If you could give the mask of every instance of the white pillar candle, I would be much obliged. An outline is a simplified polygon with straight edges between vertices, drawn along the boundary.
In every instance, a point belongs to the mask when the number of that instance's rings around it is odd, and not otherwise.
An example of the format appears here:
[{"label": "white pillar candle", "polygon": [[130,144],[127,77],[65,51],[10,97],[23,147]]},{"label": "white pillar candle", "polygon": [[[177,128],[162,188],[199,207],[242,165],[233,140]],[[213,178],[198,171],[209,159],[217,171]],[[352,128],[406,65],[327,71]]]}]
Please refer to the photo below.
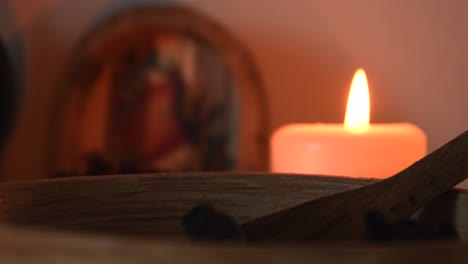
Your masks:
[{"label": "white pillar candle", "polygon": [[374,124],[369,124],[370,107],[369,100],[369,94],[366,76],[363,70],[359,68],[352,81],[345,120],[344,124],[292,124],[282,127],[275,132],[271,139],[271,168],[273,172],[311,174],[374,178],[385,178],[393,175],[402,170],[426,155],[427,151],[427,146],[425,133],[417,127],[408,123]]}]

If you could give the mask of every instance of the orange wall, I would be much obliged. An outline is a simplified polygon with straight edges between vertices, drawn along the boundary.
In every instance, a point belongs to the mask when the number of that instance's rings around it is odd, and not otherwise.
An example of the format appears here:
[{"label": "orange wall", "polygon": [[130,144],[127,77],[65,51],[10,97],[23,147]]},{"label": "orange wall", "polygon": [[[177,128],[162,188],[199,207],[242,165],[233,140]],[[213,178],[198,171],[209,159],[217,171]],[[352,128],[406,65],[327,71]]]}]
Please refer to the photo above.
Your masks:
[{"label": "orange wall", "polygon": [[[353,72],[358,67],[364,67],[367,71],[371,89],[372,111],[371,120],[375,122],[413,122],[427,132],[430,150],[434,149],[468,128],[468,76],[468,0],[352,0],[298,0],[292,1],[246,0],[227,1],[213,0],[186,0],[180,1],[201,10],[217,19],[241,38],[252,52],[265,81],[272,114],[272,129],[289,122],[341,122],[344,117],[345,102]],[[16,26],[25,40],[27,64],[26,75],[27,90],[24,107],[6,153],[6,163],[4,168],[9,178],[21,179],[42,177],[45,158],[41,151],[45,146],[46,128],[53,95],[57,89],[55,82],[71,45],[99,14],[107,8],[116,6],[118,2],[132,2],[103,0],[86,1],[66,0],[8,0],[9,7],[14,14]]]}]

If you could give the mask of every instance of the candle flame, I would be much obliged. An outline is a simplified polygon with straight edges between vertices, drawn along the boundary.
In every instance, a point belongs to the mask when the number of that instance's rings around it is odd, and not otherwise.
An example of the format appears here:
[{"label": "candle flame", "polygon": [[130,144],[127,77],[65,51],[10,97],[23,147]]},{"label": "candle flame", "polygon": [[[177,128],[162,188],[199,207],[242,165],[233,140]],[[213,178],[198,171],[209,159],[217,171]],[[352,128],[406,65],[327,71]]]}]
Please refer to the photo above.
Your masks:
[{"label": "candle flame", "polygon": [[345,129],[352,132],[362,132],[366,131],[369,127],[370,110],[369,93],[368,85],[366,75],[364,69],[358,69],[355,74],[352,82],[348,99],[346,114],[344,124]]}]

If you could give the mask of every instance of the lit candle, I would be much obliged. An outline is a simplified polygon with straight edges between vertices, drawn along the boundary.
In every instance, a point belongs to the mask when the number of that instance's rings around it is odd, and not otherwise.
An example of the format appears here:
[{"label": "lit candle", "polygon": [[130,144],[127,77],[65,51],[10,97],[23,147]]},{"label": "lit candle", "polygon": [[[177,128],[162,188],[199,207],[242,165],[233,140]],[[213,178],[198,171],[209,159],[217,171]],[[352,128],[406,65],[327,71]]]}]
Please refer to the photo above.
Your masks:
[{"label": "lit candle", "polygon": [[344,124],[291,124],[280,128],[273,135],[271,141],[271,166],[273,172],[279,172],[359,177],[372,178],[386,178],[402,170],[426,155],[426,137],[424,132],[414,125],[407,123],[369,124],[370,109],[368,85],[365,73],[361,68],[355,74],[351,86]]}]

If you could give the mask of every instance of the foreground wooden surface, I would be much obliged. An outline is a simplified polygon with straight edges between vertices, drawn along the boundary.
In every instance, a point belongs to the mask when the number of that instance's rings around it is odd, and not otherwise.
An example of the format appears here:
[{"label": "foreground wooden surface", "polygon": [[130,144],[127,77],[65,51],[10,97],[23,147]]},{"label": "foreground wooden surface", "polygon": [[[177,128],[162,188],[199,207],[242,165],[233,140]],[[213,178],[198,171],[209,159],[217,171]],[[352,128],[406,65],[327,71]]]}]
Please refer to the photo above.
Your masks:
[{"label": "foreground wooden surface", "polygon": [[94,263],[107,264],[133,263],[144,264],[186,263],[197,264],[226,263],[230,264],[239,263],[245,264],[252,263],[302,263],[306,264],[315,263],[437,263],[465,263],[468,258],[468,245],[463,243],[453,244],[406,244],[397,246],[393,245],[368,245],[356,243],[345,244],[285,245],[259,245],[246,247],[242,245],[226,245],[191,244],[187,242],[167,242],[160,241],[146,242],[118,239],[90,237],[61,234],[33,232],[2,227],[0,231],[0,263],[21,264],[45,264],[56,263],[79,264],[83,263],[90,264]]},{"label": "foreground wooden surface", "polygon": [[[464,242],[393,244],[362,244],[365,242],[316,242],[312,244],[194,244],[181,237],[180,218],[193,206],[202,202],[212,203],[217,208],[234,216],[240,223],[296,205],[312,199],[369,185],[373,180],[328,177],[256,174],[195,173],[191,174],[171,174],[83,177],[0,184],[0,247],[0,263],[28,264],[63,263],[192,263],[321,263],[325,262],[338,263],[413,263],[421,261],[427,263],[461,262],[468,260],[468,245]],[[466,224],[468,217],[468,195],[459,191],[451,191],[446,199],[438,199],[431,208],[432,216],[443,216],[455,212],[453,216],[462,240],[468,238],[468,229]]]},{"label": "foreground wooden surface", "polygon": [[[181,218],[191,207],[204,202],[211,203],[218,209],[233,216],[240,224],[314,199],[368,185],[375,182],[374,180],[329,177],[269,174],[225,173],[127,175],[67,178],[0,184],[0,221],[7,224],[31,227],[89,233],[152,238],[176,238],[182,236]],[[431,206],[432,211],[431,218],[454,221],[462,239],[468,238],[468,195],[460,191],[453,191],[448,199],[439,199],[435,206]]]},{"label": "foreground wooden surface", "polygon": [[192,207],[203,202],[211,203],[220,210],[231,215],[240,223],[302,203],[306,201],[371,184],[374,180],[327,177],[321,177],[236,173],[194,173],[190,174],[170,174],[81,177],[10,183],[0,185],[0,221],[17,225],[41,227],[84,232],[153,237],[181,236],[180,218]]}]

